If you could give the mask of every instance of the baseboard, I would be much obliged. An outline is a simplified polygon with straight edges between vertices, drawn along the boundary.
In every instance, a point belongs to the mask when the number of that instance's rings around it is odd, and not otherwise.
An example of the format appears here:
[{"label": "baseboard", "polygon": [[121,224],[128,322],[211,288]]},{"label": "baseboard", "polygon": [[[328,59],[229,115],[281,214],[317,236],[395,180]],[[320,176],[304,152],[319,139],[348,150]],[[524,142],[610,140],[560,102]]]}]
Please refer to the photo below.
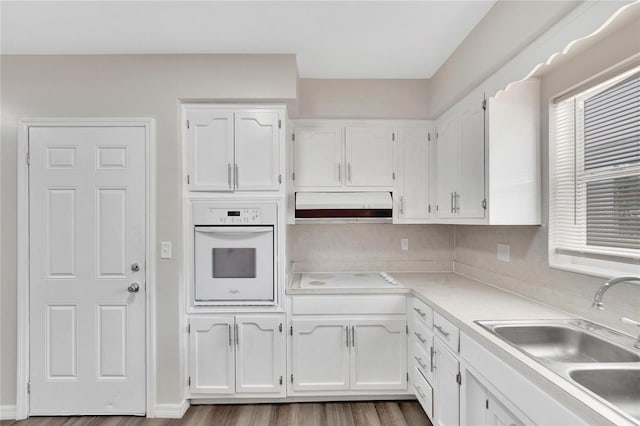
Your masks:
[{"label": "baseboard", "polygon": [[190,406],[189,400],[185,400],[179,404],[156,404],[155,409],[155,418],[176,418],[178,419],[182,418]]},{"label": "baseboard", "polygon": [[0,420],[15,420],[16,418],[16,405],[1,405],[0,408]]}]

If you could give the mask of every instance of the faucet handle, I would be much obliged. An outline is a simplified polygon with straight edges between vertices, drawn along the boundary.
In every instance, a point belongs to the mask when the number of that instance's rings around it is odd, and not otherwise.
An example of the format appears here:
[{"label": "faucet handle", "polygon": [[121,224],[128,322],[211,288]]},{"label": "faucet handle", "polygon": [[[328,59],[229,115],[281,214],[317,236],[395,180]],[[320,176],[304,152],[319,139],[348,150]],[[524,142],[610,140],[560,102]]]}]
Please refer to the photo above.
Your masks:
[{"label": "faucet handle", "polygon": [[626,317],[621,317],[620,320],[623,323],[630,325],[634,325],[638,327],[640,327],[640,322],[636,321]]}]

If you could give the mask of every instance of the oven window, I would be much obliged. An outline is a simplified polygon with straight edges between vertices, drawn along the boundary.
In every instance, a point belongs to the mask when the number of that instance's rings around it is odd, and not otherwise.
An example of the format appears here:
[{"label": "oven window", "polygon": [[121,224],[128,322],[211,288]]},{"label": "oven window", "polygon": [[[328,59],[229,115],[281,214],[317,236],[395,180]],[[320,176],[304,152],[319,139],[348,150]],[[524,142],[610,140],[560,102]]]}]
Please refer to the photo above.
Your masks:
[{"label": "oven window", "polygon": [[213,260],[212,265],[212,278],[256,278],[256,248],[212,248],[212,255]]}]

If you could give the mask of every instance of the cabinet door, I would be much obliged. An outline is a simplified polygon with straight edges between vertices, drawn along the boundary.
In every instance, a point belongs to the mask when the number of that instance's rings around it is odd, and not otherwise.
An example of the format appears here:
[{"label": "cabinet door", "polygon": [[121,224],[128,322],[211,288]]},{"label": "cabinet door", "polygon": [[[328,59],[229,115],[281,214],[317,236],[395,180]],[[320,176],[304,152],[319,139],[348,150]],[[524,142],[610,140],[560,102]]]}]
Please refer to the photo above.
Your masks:
[{"label": "cabinet door", "polygon": [[234,139],[233,112],[221,110],[187,110],[186,114],[189,124],[186,130],[187,142],[187,168],[189,176],[189,191],[233,191],[232,170],[234,162]]},{"label": "cabinet door", "polygon": [[407,356],[406,351],[407,345],[406,320],[358,320],[351,322],[351,376],[350,381],[352,390],[399,390],[407,388]]},{"label": "cabinet door", "polygon": [[458,218],[483,218],[485,213],[483,206],[483,201],[485,197],[485,117],[482,99],[471,99],[462,110],[460,118],[460,126],[459,177],[458,199],[456,201]]},{"label": "cabinet door", "polygon": [[236,347],[236,392],[241,393],[281,393],[283,389],[285,352],[284,348],[283,319],[278,316],[268,316],[238,316],[236,320],[238,332],[238,337]]},{"label": "cabinet door", "polygon": [[234,317],[208,317],[206,318],[191,318],[190,323],[189,346],[190,354],[189,361],[190,379],[190,389],[192,393],[222,394],[235,393],[234,338],[233,333]]},{"label": "cabinet door", "polygon": [[524,423],[504,407],[496,398],[490,394],[488,395],[487,412],[487,425],[492,426],[523,426]]},{"label": "cabinet door", "polygon": [[369,127],[347,127],[345,133],[346,185],[352,187],[393,187],[393,132],[391,128]]},{"label": "cabinet door", "polygon": [[438,207],[437,214],[439,218],[452,218],[455,216],[454,205],[454,194],[458,189],[458,177],[459,117],[455,114],[450,114],[437,123],[437,205]]},{"label": "cabinet door", "polygon": [[294,156],[294,162],[295,184],[297,188],[318,187],[342,187],[345,172],[343,162],[343,130],[339,127],[300,127],[295,129]]},{"label": "cabinet door", "polygon": [[340,320],[292,320],[293,333],[291,340],[292,367],[291,365],[293,390],[298,391],[314,391],[345,390],[349,389],[349,350],[347,338],[347,332],[348,322]]},{"label": "cabinet door", "polygon": [[278,112],[252,111],[235,112],[235,167],[234,172],[236,180],[236,189],[241,191],[268,190],[279,190],[279,179],[279,141],[280,137],[279,126],[280,117]]},{"label": "cabinet door", "polygon": [[427,128],[406,128],[398,131],[398,183],[399,193],[396,198],[399,219],[427,219],[429,215],[429,174],[430,170],[429,163],[429,145]]},{"label": "cabinet door", "polygon": [[455,356],[449,352],[445,344],[435,337],[434,380],[434,426],[459,426],[459,403],[460,399],[459,386],[457,378],[459,371],[459,362]]}]

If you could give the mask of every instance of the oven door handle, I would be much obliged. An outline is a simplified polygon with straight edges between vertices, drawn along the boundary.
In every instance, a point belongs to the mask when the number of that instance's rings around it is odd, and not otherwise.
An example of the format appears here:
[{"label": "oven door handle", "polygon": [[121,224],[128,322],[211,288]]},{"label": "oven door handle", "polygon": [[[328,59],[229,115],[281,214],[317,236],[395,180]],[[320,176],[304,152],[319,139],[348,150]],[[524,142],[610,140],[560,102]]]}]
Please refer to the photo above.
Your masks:
[{"label": "oven door handle", "polygon": [[229,228],[201,227],[196,227],[195,232],[205,233],[226,234],[253,234],[268,233],[273,232],[273,228],[269,227],[249,227],[239,226],[236,228],[231,229]]}]

